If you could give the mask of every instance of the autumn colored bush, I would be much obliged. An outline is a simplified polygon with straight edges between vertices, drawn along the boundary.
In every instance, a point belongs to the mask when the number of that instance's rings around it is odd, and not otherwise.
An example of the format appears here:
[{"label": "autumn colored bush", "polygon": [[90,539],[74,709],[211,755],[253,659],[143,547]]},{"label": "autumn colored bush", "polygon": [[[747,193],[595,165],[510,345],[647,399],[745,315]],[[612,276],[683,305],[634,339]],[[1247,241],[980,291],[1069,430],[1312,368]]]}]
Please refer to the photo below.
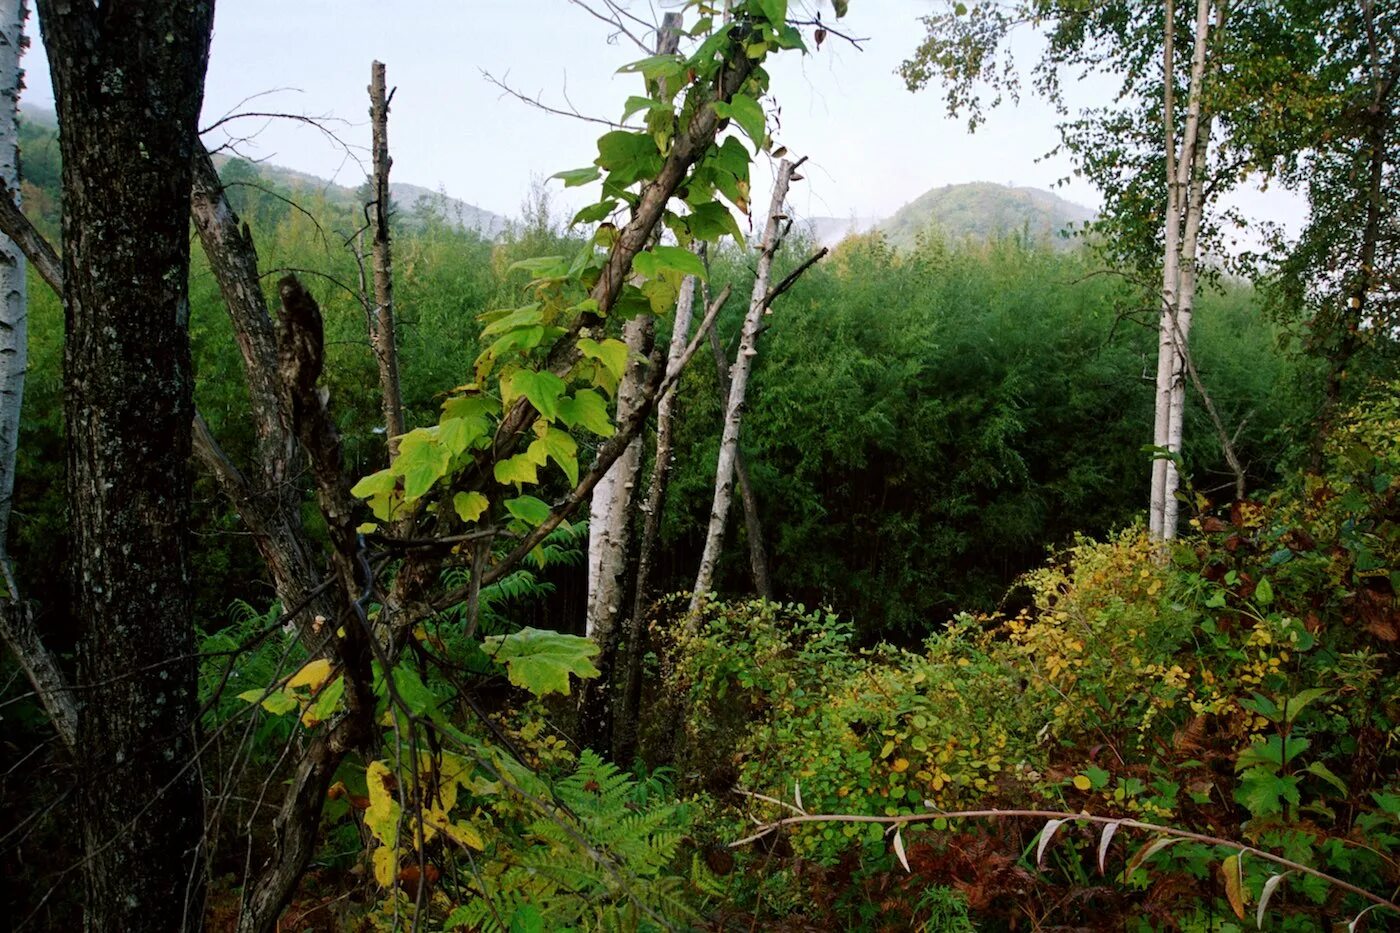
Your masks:
[{"label": "autumn colored bush", "polygon": [[[667,688],[686,713],[685,767],[699,783],[719,774],[751,794],[717,797],[716,834],[734,839],[751,832],[751,819],[791,815],[776,800],[812,813],[895,816],[941,810],[1035,808],[1139,819],[1244,843],[1323,871],[1384,897],[1400,880],[1400,629],[1400,408],[1394,386],[1381,386],[1327,443],[1322,471],[1298,476],[1276,492],[1217,511],[1201,500],[1195,531],[1167,554],[1137,526],[1102,541],[1082,540],[1019,582],[1026,608],[1012,614],[963,615],[917,650],[856,648],[851,626],[828,613],[761,603],[707,605],[696,633],[675,644]],[[902,830],[914,878],[902,880],[887,824],[819,822],[793,827],[740,861],[755,876],[781,865],[786,882],[805,890],[788,908],[870,923],[912,918],[921,888],[952,885],[977,916],[1086,922],[1106,915],[1193,928],[1242,911],[1270,885],[1269,912],[1289,929],[1318,929],[1359,915],[1368,902],[1323,880],[1294,873],[1271,883],[1280,868],[1247,856],[1229,864],[1239,883],[1226,886],[1219,867],[1235,850],[1189,840],[1148,851],[1150,840],[1124,832],[1111,844],[1104,877],[1095,865],[1098,836],[1082,827],[1056,839],[1039,868],[1034,857],[1036,820],[989,825],[954,819]],[[852,892],[877,889],[886,897],[877,911]],[[773,909],[753,880],[756,910]]]}]

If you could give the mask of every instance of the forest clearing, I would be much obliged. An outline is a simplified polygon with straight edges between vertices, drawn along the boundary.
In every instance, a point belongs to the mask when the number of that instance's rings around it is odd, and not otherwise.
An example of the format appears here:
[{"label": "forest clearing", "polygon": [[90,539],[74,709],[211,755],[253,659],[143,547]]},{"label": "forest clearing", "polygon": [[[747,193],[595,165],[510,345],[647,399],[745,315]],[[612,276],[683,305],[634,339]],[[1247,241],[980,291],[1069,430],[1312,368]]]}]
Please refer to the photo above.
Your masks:
[{"label": "forest clearing", "polygon": [[1400,0],[538,0],[522,3],[262,4],[190,0],[0,1],[0,813],[1,912],[9,929],[124,931],[1007,930],[1372,931],[1400,922]]}]

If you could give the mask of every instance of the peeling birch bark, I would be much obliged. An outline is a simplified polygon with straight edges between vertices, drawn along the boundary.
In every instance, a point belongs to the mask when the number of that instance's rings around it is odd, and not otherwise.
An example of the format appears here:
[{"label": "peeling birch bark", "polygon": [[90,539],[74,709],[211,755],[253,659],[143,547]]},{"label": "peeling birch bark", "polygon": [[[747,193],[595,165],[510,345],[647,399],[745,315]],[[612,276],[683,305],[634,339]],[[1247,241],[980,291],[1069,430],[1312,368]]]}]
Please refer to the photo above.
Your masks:
[{"label": "peeling birch bark", "polygon": [[[27,324],[26,259],[19,246],[7,237],[0,236],[0,565],[11,599],[18,599],[19,595],[7,546],[27,361]],[[0,0],[0,114],[0,180],[19,198],[18,103],[22,82],[20,59],[24,45],[24,23],[27,13],[25,0]]]},{"label": "peeling birch bark", "polygon": [[780,163],[766,222],[750,305],[745,318],[738,354],[731,370],[731,384],[726,403],[725,420],[717,465],[713,504],[704,548],[690,606],[692,619],[700,601],[712,588],[716,564],[720,555],[733,492],[735,463],[749,378],[757,351],[756,345],[767,300],[772,263],[781,239],[779,231],[783,223],[783,205],[794,169],[794,162],[784,159]]},{"label": "peeling birch bark", "polygon": [[[586,634],[603,645],[613,638],[622,607],[623,595],[622,573],[626,563],[630,533],[631,504],[641,465],[641,440],[640,435],[632,441],[594,489],[590,507],[589,569]],[[646,377],[645,362],[655,324],[648,314],[630,319],[624,327],[623,341],[628,347],[628,364],[618,389],[618,421],[632,417],[641,402],[641,389]]]},{"label": "peeling birch bark", "polygon": [[[1176,150],[1171,86],[1173,69],[1171,28],[1166,29],[1164,47],[1164,121],[1168,170],[1168,184],[1161,316],[1153,444],[1177,454],[1181,450],[1184,401],[1184,342],[1189,335],[1190,316],[1194,303],[1198,234],[1204,203],[1203,178],[1210,123],[1203,113],[1203,89],[1210,32],[1211,0],[1198,0],[1185,127],[1178,156]],[[1167,459],[1156,459],[1153,466],[1149,529],[1155,538],[1169,541],[1176,536],[1180,479],[1175,463]],[[1169,23],[1174,8],[1168,7]]]}]

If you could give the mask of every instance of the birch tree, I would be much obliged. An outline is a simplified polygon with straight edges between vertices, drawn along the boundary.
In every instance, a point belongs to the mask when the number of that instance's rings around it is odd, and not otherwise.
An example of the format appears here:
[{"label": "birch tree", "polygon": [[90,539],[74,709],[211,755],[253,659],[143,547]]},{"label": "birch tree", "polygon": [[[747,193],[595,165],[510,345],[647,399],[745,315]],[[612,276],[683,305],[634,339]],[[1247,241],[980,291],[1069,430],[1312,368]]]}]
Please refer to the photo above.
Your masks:
[{"label": "birch tree", "polygon": [[[594,490],[589,509],[590,517],[585,631],[607,650],[614,640],[626,595],[623,576],[631,550],[633,526],[639,500],[636,495],[642,460],[641,438],[637,438]],[[626,349],[626,364],[617,392],[619,417],[628,417],[635,411],[644,374],[637,368],[650,352],[655,328],[653,316],[644,314],[628,321],[624,328],[622,341]],[[681,14],[668,12],[656,34],[655,47],[658,55],[674,54],[679,47]],[[655,81],[665,82],[669,78],[659,77]]]},{"label": "birch tree", "polygon": [[[19,599],[19,594],[7,545],[13,493],[25,375],[28,364],[26,261],[22,251],[10,238],[0,236],[0,567],[11,599]],[[18,101],[22,85],[21,55],[26,44],[24,25],[28,12],[25,0],[0,0],[0,118],[0,179],[11,192],[19,193]]]},{"label": "birch tree", "polygon": [[730,372],[730,386],[725,406],[724,422],[716,470],[713,501],[702,555],[689,609],[693,617],[701,599],[713,588],[715,568],[721,552],[733,492],[734,474],[749,378],[757,352],[757,342],[765,310],[771,302],[768,294],[773,260],[789,222],[782,210],[796,163],[785,159],[780,161],[762,238],[751,299],[743,324],[738,354]]},{"label": "birch tree", "polygon": [[1153,460],[1149,531],[1162,540],[1174,539],[1178,525],[1180,475],[1177,466],[1183,439],[1186,364],[1189,354],[1189,337],[1196,293],[1199,236],[1205,197],[1204,186],[1211,120],[1203,105],[1213,5],[1209,0],[1198,0],[1193,29],[1194,46],[1189,75],[1186,121],[1179,148],[1173,111],[1175,76],[1174,43],[1176,31],[1174,2],[1167,0],[1163,46],[1163,123],[1165,135],[1166,179],[1162,305],[1160,320],[1153,445],[1166,455]]},{"label": "birch tree", "polygon": [[[1036,89],[1062,112],[1061,147],[1104,196],[1105,208],[1095,224],[1097,250],[1117,269],[1162,284],[1151,302],[1159,328],[1148,523],[1154,536],[1167,539],[1176,535],[1187,378],[1199,393],[1236,480],[1237,494],[1243,487],[1243,469],[1232,448],[1232,439],[1191,360],[1189,338],[1204,254],[1224,255],[1224,231],[1230,219],[1213,205],[1261,164],[1258,151],[1246,143],[1253,122],[1285,94],[1279,80],[1261,81],[1258,76],[1295,44],[1266,25],[1279,17],[1266,3],[1228,3],[1229,21],[1246,20],[1251,26],[1227,29],[1226,2],[1198,0],[1191,15],[1181,16],[1172,0],[1161,6],[1114,1],[1089,5],[1055,2],[948,4],[948,11],[923,18],[927,36],[900,71],[912,91],[937,82],[951,113],[967,115],[973,129],[982,122],[985,108],[1021,92],[1021,74],[1009,57],[1006,38],[1020,25],[1044,31],[1047,51],[1032,69]],[[1065,74],[1109,73],[1120,86],[1111,105],[1071,111],[1062,92]],[[1184,39],[1192,48],[1188,68],[1181,68],[1177,50]],[[1231,95],[1229,87],[1248,85],[1250,93]],[[1185,94],[1185,107],[1177,107],[1177,95]]]}]

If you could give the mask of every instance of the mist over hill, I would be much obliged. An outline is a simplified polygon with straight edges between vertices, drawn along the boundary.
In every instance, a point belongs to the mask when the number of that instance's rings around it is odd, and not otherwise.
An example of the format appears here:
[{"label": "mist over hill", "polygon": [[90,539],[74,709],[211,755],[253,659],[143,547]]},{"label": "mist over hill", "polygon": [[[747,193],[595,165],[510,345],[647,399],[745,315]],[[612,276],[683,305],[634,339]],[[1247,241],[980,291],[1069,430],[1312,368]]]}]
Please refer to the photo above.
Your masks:
[{"label": "mist over hill", "polygon": [[1033,238],[1068,243],[1062,234],[1070,228],[1094,219],[1096,211],[1066,200],[1051,192],[1031,187],[1015,187],[987,182],[975,182],[934,188],[909,203],[878,225],[894,245],[904,247],[913,245],[918,235],[932,227],[955,239],[968,238],[981,239],[1025,233]]},{"label": "mist over hill", "polygon": [[[360,187],[347,186],[307,173],[265,162],[256,162],[222,153],[214,153],[214,161],[226,183],[251,184],[294,197],[298,195],[322,197],[331,205],[356,211],[365,200]],[[430,216],[451,226],[476,232],[489,239],[499,236],[511,221],[507,218],[437,190],[410,183],[392,182],[390,186],[391,198],[398,212],[398,222],[409,227],[420,225]],[[40,188],[53,188],[52,195],[57,197],[57,172],[29,171],[46,167],[43,163],[56,162],[57,117],[53,109],[22,102],[21,117],[25,125],[22,142],[25,155],[26,176]]]}]

